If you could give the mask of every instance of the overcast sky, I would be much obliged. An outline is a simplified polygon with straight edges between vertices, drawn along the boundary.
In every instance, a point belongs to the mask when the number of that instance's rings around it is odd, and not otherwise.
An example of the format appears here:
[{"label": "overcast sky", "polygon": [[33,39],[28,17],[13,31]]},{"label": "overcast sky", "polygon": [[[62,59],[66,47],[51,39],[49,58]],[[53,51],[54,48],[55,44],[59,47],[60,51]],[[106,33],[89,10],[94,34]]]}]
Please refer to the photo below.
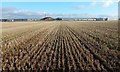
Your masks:
[{"label": "overcast sky", "polygon": [[75,18],[81,18],[85,17],[83,18],[90,17],[109,17],[111,19],[117,19],[118,15],[118,2],[115,2],[111,0],[104,1],[102,2],[98,2],[94,0],[95,1],[87,2],[3,2],[2,5],[0,12],[1,14],[2,12],[2,18],[40,18],[46,16],[44,15],[54,17]]}]

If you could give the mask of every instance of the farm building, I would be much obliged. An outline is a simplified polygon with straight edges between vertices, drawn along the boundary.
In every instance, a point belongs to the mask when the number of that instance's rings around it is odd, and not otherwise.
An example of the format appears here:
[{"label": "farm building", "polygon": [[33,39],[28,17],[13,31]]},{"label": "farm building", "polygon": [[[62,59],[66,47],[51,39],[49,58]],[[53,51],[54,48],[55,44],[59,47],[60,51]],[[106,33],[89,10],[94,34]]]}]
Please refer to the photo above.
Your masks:
[{"label": "farm building", "polygon": [[0,19],[1,22],[11,22],[22,21],[28,21],[28,19]]},{"label": "farm building", "polygon": [[82,18],[78,20],[84,21],[88,21],[88,18]]},{"label": "farm building", "polygon": [[0,22],[13,22],[13,19],[0,19]]},{"label": "farm building", "polygon": [[7,22],[9,20],[5,19],[0,19],[0,22]]},{"label": "farm building", "polygon": [[96,21],[103,21],[105,19],[101,18],[96,18]]},{"label": "farm building", "polygon": [[14,22],[19,21],[28,21],[28,19],[13,19]]},{"label": "farm building", "polygon": [[62,20],[62,18],[57,18],[54,20]]},{"label": "farm building", "polygon": [[44,17],[46,18],[42,18],[41,20],[50,21],[56,20],[54,18],[50,17]]},{"label": "farm building", "polygon": [[96,21],[107,21],[109,19],[107,18],[96,18]]},{"label": "farm building", "polygon": [[28,21],[40,21],[40,19],[28,19]]},{"label": "farm building", "polygon": [[73,20],[77,21],[107,21],[109,19],[107,18],[78,18]]},{"label": "farm building", "polygon": [[89,18],[88,21],[96,21],[96,19],[94,18]]}]

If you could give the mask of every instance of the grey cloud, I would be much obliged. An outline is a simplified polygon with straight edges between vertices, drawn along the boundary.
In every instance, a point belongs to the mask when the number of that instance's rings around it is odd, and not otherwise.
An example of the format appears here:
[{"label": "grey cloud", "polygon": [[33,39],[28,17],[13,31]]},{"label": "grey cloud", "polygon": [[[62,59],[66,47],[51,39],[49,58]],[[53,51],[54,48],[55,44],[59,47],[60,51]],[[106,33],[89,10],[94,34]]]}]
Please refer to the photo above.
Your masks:
[{"label": "grey cloud", "polygon": [[14,8],[9,7],[5,7],[4,9],[3,7],[1,13],[2,11],[2,18],[39,18],[43,16],[42,12],[41,14],[39,13],[27,11],[21,10]]}]

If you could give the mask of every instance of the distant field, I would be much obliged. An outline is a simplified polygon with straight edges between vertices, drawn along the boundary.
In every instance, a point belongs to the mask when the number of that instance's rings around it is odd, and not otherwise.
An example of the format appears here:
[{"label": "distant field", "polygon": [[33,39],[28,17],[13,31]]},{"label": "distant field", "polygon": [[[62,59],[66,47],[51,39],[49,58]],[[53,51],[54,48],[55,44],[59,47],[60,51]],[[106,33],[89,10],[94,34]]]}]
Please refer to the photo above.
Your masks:
[{"label": "distant field", "polygon": [[108,71],[115,72],[116,70],[120,70],[120,50],[118,47],[118,21],[42,21],[38,22],[4,22],[2,23],[2,27],[0,30],[2,30],[2,58],[2,70],[6,71],[7,70],[38,70],[36,71],[45,70],[49,70],[74,71]]}]

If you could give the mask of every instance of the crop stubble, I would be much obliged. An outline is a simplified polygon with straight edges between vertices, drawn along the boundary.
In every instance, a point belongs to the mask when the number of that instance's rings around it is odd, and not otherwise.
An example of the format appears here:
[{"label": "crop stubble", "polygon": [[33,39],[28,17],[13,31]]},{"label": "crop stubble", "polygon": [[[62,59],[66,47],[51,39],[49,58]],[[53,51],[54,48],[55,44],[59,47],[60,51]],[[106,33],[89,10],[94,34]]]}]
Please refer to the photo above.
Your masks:
[{"label": "crop stubble", "polygon": [[10,25],[9,22],[7,26],[6,22],[3,27],[2,46],[1,44],[2,52],[2,58],[1,56],[2,64],[2,69],[3,71],[8,70],[38,70],[36,71],[45,70],[51,70],[72,71],[93,71],[91,70],[98,71],[111,71],[119,70],[120,64],[120,54],[118,46],[118,33],[117,22],[115,21],[101,22],[97,22],[89,21],[91,22],[69,21],[47,21],[49,22],[44,22],[30,23],[30,25],[25,23],[24,27],[24,22],[19,23],[17,27],[17,25]]}]

